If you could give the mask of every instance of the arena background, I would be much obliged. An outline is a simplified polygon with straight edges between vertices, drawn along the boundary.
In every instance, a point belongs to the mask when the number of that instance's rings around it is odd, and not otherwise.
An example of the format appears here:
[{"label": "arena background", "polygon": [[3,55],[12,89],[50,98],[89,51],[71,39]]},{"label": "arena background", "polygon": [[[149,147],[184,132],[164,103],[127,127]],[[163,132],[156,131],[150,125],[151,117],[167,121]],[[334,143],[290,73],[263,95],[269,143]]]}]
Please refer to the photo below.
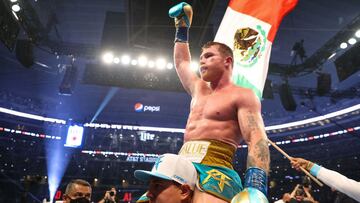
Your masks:
[{"label": "arena background", "polygon": [[[181,86],[174,69],[168,66],[161,70],[155,65],[158,57],[164,58],[163,63],[171,63],[174,32],[172,19],[168,19],[167,10],[179,1],[149,0],[106,0],[77,0],[69,1],[19,0],[15,3],[8,0],[0,0],[0,31],[0,202],[41,202],[45,197],[49,201],[49,188],[56,186],[52,191],[57,200],[68,181],[75,178],[83,178],[93,184],[93,201],[98,202],[111,184],[117,186],[119,199],[123,202],[133,202],[146,190],[144,184],[134,179],[133,171],[137,169],[149,169],[157,155],[167,152],[177,153],[182,144],[183,131],[189,111],[190,99]],[[299,156],[316,162],[356,180],[360,180],[360,144],[359,128],[360,64],[359,60],[360,44],[360,3],[356,0],[319,0],[313,1],[299,0],[297,7],[283,19],[272,47],[268,80],[262,102],[262,113],[269,138],[274,141],[291,156]],[[190,40],[194,63],[198,57],[201,45],[214,38],[228,2],[223,0],[189,0],[194,9],[194,21],[190,33]],[[269,199],[271,203],[293,189],[297,183],[301,183],[303,174],[292,169],[288,161],[277,151],[271,147],[271,171],[269,179]],[[69,126],[84,126],[83,138],[80,146],[76,148],[65,146]],[[312,182],[314,195],[319,202],[333,202],[334,194],[327,186],[321,188]],[[235,169],[242,175],[245,169],[247,149],[242,142],[236,155]],[[294,44],[303,39],[306,56],[302,63],[298,58],[295,65],[291,51]],[[114,57],[110,63],[103,62],[103,54],[111,50]],[[22,9],[16,13],[18,20],[11,12],[11,7],[17,3]],[[140,56],[146,56],[154,65],[142,65],[144,58],[138,60]],[[128,60],[129,64],[122,64]]]}]

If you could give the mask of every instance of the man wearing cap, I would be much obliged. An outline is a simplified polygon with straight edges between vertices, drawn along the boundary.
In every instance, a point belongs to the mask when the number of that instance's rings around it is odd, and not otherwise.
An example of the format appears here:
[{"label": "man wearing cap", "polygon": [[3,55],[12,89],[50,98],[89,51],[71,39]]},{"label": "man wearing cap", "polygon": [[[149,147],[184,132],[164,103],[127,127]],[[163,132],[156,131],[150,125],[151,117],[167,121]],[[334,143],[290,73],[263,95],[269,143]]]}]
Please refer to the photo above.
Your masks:
[{"label": "man wearing cap", "polygon": [[136,178],[145,182],[149,183],[148,192],[147,190],[146,197],[142,196],[137,202],[165,203],[191,203],[193,194],[197,180],[197,174],[196,170],[194,166],[191,162],[180,156],[175,154],[163,154],[158,158],[153,167],[151,171],[140,170],[136,170],[134,174]]}]

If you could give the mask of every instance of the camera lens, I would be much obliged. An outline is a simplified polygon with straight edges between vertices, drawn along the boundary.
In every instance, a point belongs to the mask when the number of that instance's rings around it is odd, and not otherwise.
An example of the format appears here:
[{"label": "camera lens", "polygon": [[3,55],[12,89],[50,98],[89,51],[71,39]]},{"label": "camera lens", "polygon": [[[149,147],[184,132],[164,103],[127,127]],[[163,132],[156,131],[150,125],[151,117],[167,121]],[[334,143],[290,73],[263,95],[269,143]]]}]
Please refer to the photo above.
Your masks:
[{"label": "camera lens", "polygon": [[112,191],[111,190],[109,194],[111,195],[109,196],[114,196],[116,194]]}]

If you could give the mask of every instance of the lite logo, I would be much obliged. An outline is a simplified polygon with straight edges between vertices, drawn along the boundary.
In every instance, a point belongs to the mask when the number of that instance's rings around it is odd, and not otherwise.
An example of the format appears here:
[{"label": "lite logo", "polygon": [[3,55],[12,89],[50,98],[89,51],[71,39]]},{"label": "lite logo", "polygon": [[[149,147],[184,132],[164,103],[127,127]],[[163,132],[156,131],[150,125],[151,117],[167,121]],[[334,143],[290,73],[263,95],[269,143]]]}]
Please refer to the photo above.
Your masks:
[{"label": "lite logo", "polygon": [[147,133],[149,132],[142,132],[144,131],[140,132],[140,140],[143,141],[154,140],[155,134]]},{"label": "lite logo", "polygon": [[160,110],[160,106],[150,106],[144,105],[141,103],[136,103],[134,106],[134,110],[137,112],[144,112],[148,111],[153,112],[159,112]]}]

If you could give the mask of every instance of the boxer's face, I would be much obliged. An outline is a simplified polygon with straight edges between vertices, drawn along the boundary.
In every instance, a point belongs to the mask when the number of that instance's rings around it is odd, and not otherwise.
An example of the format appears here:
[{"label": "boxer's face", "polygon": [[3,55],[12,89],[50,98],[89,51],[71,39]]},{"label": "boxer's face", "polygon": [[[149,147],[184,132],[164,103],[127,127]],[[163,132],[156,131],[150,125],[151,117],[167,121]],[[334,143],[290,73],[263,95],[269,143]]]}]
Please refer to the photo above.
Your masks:
[{"label": "boxer's face", "polygon": [[159,179],[154,179],[150,181],[150,183],[149,188],[147,193],[147,197],[150,198],[150,202],[153,203],[180,203],[181,201],[181,188],[172,181]]},{"label": "boxer's face", "polygon": [[225,58],[219,51],[216,45],[214,45],[208,48],[204,48],[200,57],[200,74],[203,80],[210,82],[218,80],[222,75],[224,73],[225,67]]}]

